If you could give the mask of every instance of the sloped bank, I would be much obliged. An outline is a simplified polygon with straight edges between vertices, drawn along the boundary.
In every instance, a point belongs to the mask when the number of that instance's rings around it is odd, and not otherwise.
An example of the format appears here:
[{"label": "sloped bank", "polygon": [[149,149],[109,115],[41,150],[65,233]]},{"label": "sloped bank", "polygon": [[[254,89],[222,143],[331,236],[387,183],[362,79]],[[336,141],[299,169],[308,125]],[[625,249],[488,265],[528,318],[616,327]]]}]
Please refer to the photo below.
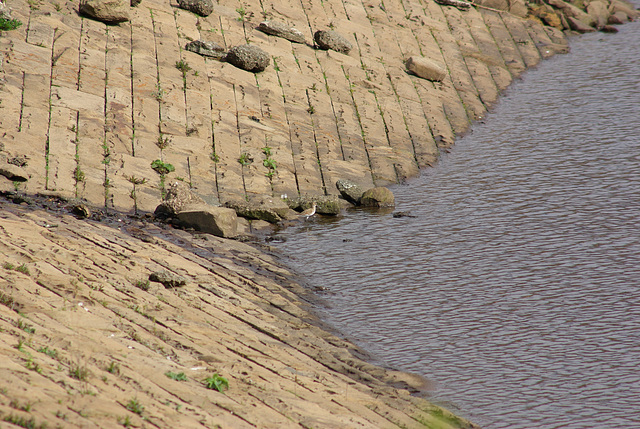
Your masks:
[{"label": "sloped bank", "polygon": [[368,364],[356,347],[328,332],[309,310],[312,296],[270,252],[237,241],[179,231],[163,225],[117,215],[102,215],[102,222],[74,217],[55,200],[45,202],[50,210],[0,201],[0,355],[0,420],[24,427],[210,427],[315,428],[338,427],[469,428],[475,426],[409,393],[420,387],[421,379]]}]

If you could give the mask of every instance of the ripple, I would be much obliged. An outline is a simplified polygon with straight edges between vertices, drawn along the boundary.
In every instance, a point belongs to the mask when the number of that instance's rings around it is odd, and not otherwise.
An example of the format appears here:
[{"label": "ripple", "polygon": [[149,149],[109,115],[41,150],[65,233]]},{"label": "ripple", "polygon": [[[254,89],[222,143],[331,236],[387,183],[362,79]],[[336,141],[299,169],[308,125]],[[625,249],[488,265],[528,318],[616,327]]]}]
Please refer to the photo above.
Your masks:
[{"label": "ripple", "polygon": [[457,143],[439,164],[408,185],[394,188],[398,210],[410,212],[417,217],[397,219],[356,210],[339,222],[310,221],[303,232],[292,229],[283,233],[288,240],[278,246],[297,256],[291,263],[312,281],[328,288],[326,319],[385,364],[420,373],[439,384],[431,398],[489,428],[531,428],[640,427],[640,395],[640,325],[640,147],[638,136],[640,125],[640,22],[622,26],[619,35],[590,34],[575,41],[571,54],[547,61],[514,86],[485,122]]}]

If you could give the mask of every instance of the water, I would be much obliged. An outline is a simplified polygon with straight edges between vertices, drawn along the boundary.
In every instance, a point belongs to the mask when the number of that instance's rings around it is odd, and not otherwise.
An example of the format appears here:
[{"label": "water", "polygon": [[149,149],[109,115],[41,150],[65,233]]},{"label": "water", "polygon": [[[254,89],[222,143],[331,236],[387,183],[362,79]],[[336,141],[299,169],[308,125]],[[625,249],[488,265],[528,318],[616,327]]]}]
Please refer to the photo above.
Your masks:
[{"label": "water", "polygon": [[293,257],[291,264],[317,285],[326,287],[327,308],[321,309],[327,320],[385,364],[421,374],[439,384],[431,398],[487,428],[640,428],[640,42],[640,22],[622,26],[618,35],[590,34],[573,41],[571,54],[548,60],[512,88],[484,124],[478,124],[439,164],[408,185],[395,187],[397,210],[410,212],[415,218],[352,211],[338,222],[309,221],[279,234],[287,241],[278,245]]}]

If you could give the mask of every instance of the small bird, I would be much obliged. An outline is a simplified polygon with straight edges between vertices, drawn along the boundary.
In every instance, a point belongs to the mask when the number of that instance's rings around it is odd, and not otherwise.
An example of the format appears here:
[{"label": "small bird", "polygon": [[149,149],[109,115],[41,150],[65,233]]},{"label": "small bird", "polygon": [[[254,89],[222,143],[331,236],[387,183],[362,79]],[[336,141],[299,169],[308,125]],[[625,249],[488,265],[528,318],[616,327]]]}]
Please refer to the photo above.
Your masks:
[{"label": "small bird", "polygon": [[300,216],[304,216],[306,220],[312,216],[316,213],[316,210],[317,204],[314,202],[311,208],[308,209],[301,212]]}]

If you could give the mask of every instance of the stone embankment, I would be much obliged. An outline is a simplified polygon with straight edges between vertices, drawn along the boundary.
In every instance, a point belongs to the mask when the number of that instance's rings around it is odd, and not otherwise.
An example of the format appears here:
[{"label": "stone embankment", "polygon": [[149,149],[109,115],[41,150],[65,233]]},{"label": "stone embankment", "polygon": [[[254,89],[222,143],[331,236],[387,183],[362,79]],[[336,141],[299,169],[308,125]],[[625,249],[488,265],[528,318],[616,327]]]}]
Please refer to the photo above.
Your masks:
[{"label": "stone embankment", "polygon": [[[233,240],[182,232],[152,222],[152,215],[130,218],[124,214],[153,212],[176,181],[188,184],[198,204],[224,204],[238,211],[245,200],[287,197],[301,206],[311,201],[339,210],[337,182],[359,202],[364,190],[401,182],[431,163],[495,103],[501,91],[527,68],[567,48],[563,30],[591,31],[638,16],[637,12],[616,0],[594,0],[581,9],[559,0],[527,6],[520,0],[486,0],[472,7],[442,5],[430,0],[205,1],[192,12],[182,9],[194,1],[131,0],[47,2],[39,0],[1,2],[0,59],[0,190],[20,203],[38,194],[46,206],[74,200],[76,215],[0,202],[0,340],[1,356],[0,415],[7,425],[35,427],[214,427],[466,427],[470,424],[412,395],[405,388],[420,389],[420,379],[367,364],[354,346],[324,330],[309,310],[310,295],[270,253]],[[234,51],[238,60],[224,61],[226,51],[247,45]]]}]

